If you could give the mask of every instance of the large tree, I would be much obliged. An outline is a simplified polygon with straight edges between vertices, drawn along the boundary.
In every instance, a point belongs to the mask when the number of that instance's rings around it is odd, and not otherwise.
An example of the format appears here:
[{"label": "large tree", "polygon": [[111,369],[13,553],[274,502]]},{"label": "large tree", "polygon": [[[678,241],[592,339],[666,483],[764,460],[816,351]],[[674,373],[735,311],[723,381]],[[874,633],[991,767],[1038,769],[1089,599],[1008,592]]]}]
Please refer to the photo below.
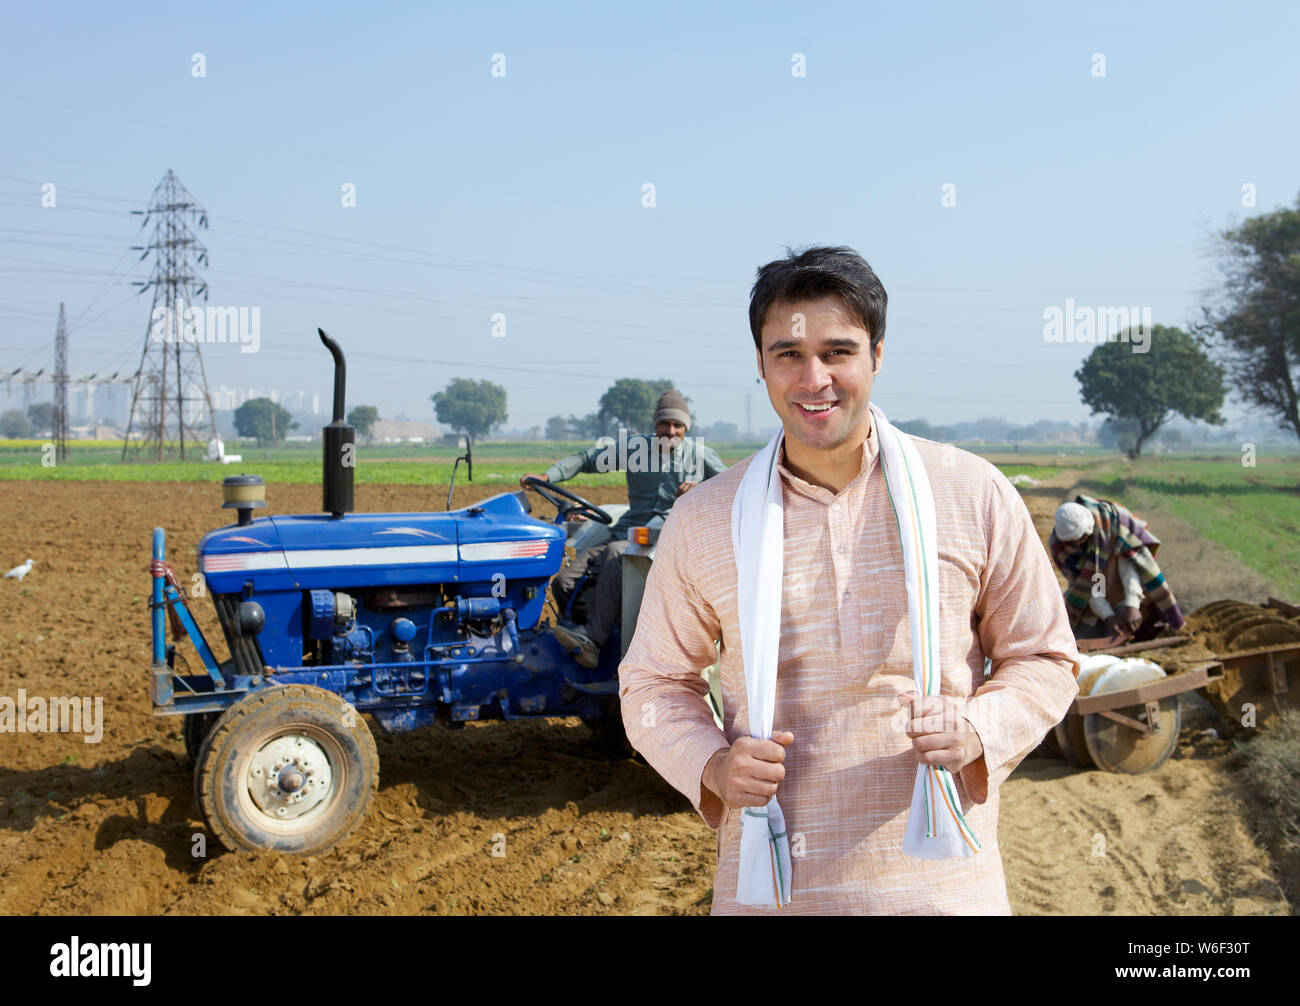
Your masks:
[{"label": "large tree", "polygon": [[598,415],[603,422],[626,426],[635,432],[650,432],[653,428],[653,415],[660,395],[674,385],[667,379],[647,381],[635,378],[618,379],[600,398]]},{"label": "large tree", "polygon": [[367,439],[371,440],[373,424],[380,418],[376,407],[368,405],[358,405],[349,411],[346,417],[347,423],[354,427],[356,431]]},{"label": "large tree", "polygon": [[1223,368],[1208,358],[1191,335],[1177,328],[1156,325],[1151,327],[1147,352],[1135,352],[1136,341],[1131,330],[1120,334],[1117,341],[1100,343],[1074,375],[1080,384],[1082,401],[1096,413],[1131,422],[1136,433],[1125,451],[1131,459],[1139,458],[1143,444],[1175,415],[1219,425],[1225,421],[1218,411],[1225,398]]},{"label": "large tree", "polygon": [[454,378],[445,389],[430,396],[439,422],[455,430],[461,431],[472,437],[483,437],[495,426],[507,420],[507,398],[505,388],[490,381]]},{"label": "large tree", "polygon": [[299,424],[293,420],[290,412],[268,398],[261,397],[247,400],[234,411],[234,425],[239,436],[257,439],[259,446],[268,443],[275,444],[281,442],[291,429],[297,428]]},{"label": "large tree", "polygon": [[1220,232],[1220,269],[1225,283],[1219,303],[1203,308],[1204,322],[1194,328],[1205,344],[1218,350],[1234,386],[1235,397],[1278,420],[1279,426],[1300,436],[1300,195],[1294,208],[1284,208],[1248,219],[1239,226]]}]

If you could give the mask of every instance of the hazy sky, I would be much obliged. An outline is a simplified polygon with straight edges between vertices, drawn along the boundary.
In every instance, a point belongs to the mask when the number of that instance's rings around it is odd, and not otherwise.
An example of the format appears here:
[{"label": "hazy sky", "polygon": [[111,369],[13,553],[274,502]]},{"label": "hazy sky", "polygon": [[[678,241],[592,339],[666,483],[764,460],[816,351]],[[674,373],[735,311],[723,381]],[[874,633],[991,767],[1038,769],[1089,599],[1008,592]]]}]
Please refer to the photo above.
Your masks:
[{"label": "hazy sky", "polygon": [[[1296,47],[1300,17],[1294,4],[1146,4],[1081,4],[1070,14],[1045,4],[208,4],[7,4],[0,58],[0,368],[51,366],[57,302],[68,303],[73,374],[137,367],[150,307],[129,283],[145,277],[137,210],[169,167],[209,211],[210,304],[261,307],[261,350],[208,346],[203,354],[212,385],[317,390],[328,400],[330,363],[314,332],[323,326],[349,354],[349,401],[432,421],[428,395],[456,376],[493,379],[508,388],[511,427],[594,410],[600,393],[619,376],[671,377],[692,400],[698,421],[743,421],[749,394],[756,428],[775,423],[755,370],[746,306],[755,268],[790,244],[845,243],[866,255],[890,294],[885,361],[874,399],[892,419],[1087,419],[1072,373],[1091,346],[1043,340],[1043,311],[1052,305],[1150,306],[1155,324],[1186,325],[1216,277],[1210,239],[1215,229],[1294,201],[1300,182]],[[56,207],[39,205],[45,182],[56,184]],[[492,336],[493,314],[506,315],[505,338]],[[1241,205],[1245,184],[1255,186],[1257,209]],[[343,184],[355,185],[356,207],[342,206]],[[193,54],[202,52],[207,76],[193,76]],[[494,54],[505,55],[505,76],[492,76]],[[956,206],[943,206],[943,185],[955,186]],[[643,184],[654,184],[655,206],[643,206]],[[791,74],[802,53],[807,76]]]}]

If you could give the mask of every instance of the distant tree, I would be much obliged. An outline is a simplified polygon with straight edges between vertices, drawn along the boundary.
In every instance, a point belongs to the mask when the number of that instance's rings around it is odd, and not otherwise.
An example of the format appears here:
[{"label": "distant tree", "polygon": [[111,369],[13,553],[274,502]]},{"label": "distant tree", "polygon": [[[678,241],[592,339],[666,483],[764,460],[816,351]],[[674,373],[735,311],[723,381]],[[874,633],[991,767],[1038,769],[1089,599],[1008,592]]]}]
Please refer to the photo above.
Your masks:
[{"label": "distant tree", "polygon": [[672,381],[664,379],[650,381],[634,378],[618,379],[602,396],[599,403],[599,415],[603,422],[623,425],[636,432],[650,432],[653,428],[653,416],[659,397],[673,386]]},{"label": "distant tree", "polygon": [[30,405],[26,411],[26,416],[34,431],[52,431],[54,424],[54,409],[52,403],[41,402]]},{"label": "distant tree", "polygon": [[240,437],[255,438],[260,446],[269,443],[273,445],[282,441],[290,430],[298,428],[298,423],[292,419],[291,413],[270,399],[263,397],[250,399],[236,409],[233,416],[236,431]]},{"label": "distant tree", "polygon": [[599,413],[590,413],[585,416],[579,417],[570,414],[567,423],[571,437],[582,440],[593,439],[608,435],[610,426],[610,420],[602,419]]},{"label": "distant tree", "polygon": [[563,416],[557,415],[549,418],[546,427],[546,439],[552,441],[558,441],[567,439],[568,435],[568,424]]},{"label": "distant tree", "polygon": [[1171,449],[1175,449],[1183,445],[1186,441],[1187,437],[1183,429],[1174,426],[1170,426],[1160,431],[1156,439],[1165,446]]},{"label": "distant tree", "polygon": [[905,433],[927,439],[934,439],[931,425],[923,418],[907,421],[901,421],[895,424],[896,428]]},{"label": "distant tree", "polygon": [[1136,442],[1139,431],[1139,424],[1133,420],[1106,418],[1099,428],[1097,435],[1098,446],[1109,449],[1117,449],[1126,453],[1130,451]]},{"label": "distant tree", "polygon": [[1218,349],[1237,398],[1277,420],[1280,427],[1300,436],[1300,195],[1294,208],[1281,208],[1273,212],[1252,217],[1239,226],[1220,232],[1220,270],[1224,280],[1222,300],[1219,305],[1203,307],[1203,322],[1192,329],[1205,344]]},{"label": "distant tree", "polygon": [[699,430],[699,435],[708,440],[721,443],[736,442],[742,438],[737,424],[725,421],[719,421]]},{"label": "distant tree", "polygon": [[1216,425],[1225,421],[1218,411],[1225,397],[1223,368],[1208,358],[1191,336],[1179,329],[1157,325],[1151,328],[1147,352],[1134,352],[1130,332],[1121,333],[1117,341],[1099,343],[1075,374],[1080,385],[1082,401],[1094,412],[1135,423],[1135,436],[1125,452],[1132,459],[1139,458],[1143,444],[1177,414],[1191,420],[1200,419]]},{"label": "distant tree", "polygon": [[455,430],[461,431],[473,437],[482,437],[507,419],[507,397],[505,388],[487,380],[478,381],[455,377],[444,390],[430,396],[439,422]]},{"label": "distant tree", "polygon": [[30,432],[30,424],[28,419],[20,409],[10,409],[0,415],[0,436],[8,438],[20,438],[28,436]]},{"label": "distant tree", "polygon": [[369,441],[372,436],[373,425],[380,417],[376,407],[368,405],[358,405],[349,411],[346,418],[347,423],[355,428],[358,433],[365,437]]}]

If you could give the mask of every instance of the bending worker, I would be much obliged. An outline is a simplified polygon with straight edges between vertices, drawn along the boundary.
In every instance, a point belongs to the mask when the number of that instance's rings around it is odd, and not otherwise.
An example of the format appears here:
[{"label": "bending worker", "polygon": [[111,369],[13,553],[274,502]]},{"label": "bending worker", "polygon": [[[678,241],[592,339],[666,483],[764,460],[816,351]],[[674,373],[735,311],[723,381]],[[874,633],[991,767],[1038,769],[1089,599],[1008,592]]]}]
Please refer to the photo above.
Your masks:
[{"label": "bending worker", "polygon": [[1063,503],[1056,511],[1049,547],[1053,560],[1066,578],[1065,604],[1076,639],[1117,637],[1121,640],[1152,638],[1159,633],[1161,623],[1177,631],[1186,621],[1154,557],[1161,542],[1148,530],[1146,522],[1115,502],[1078,495],[1074,502]]},{"label": "bending worker", "polygon": [[596,587],[588,602],[588,621],[584,626],[562,621],[555,629],[555,638],[568,649],[577,651],[577,660],[583,667],[596,668],[601,648],[620,614],[622,599],[621,556],[628,546],[627,531],[666,516],[676,499],[697,484],[727,469],[715,452],[695,438],[686,438],[692,422],[688,407],[680,393],[670,388],[661,395],[653,418],[655,430],[654,437],[639,434],[620,439],[617,445],[593,448],[573,454],[552,465],[544,475],[523,475],[558,483],[582,473],[618,470],[626,471],[629,508],[610,530],[611,540],[583,550],[552,579],[552,590],[562,610],[591,560]]}]

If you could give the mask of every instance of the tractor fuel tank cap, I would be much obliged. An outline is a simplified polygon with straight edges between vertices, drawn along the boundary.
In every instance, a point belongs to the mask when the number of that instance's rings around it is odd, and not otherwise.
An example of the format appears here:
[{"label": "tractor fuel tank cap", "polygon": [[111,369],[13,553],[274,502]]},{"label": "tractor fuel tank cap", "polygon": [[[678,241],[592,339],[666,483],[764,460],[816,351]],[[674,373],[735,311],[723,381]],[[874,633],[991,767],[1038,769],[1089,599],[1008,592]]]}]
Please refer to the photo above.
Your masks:
[{"label": "tractor fuel tank cap", "polygon": [[261,476],[241,474],[227,477],[222,481],[223,509],[236,509],[239,525],[243,526],[252,522],[251,511],[258,508],[265,508],[265,482]]}]

